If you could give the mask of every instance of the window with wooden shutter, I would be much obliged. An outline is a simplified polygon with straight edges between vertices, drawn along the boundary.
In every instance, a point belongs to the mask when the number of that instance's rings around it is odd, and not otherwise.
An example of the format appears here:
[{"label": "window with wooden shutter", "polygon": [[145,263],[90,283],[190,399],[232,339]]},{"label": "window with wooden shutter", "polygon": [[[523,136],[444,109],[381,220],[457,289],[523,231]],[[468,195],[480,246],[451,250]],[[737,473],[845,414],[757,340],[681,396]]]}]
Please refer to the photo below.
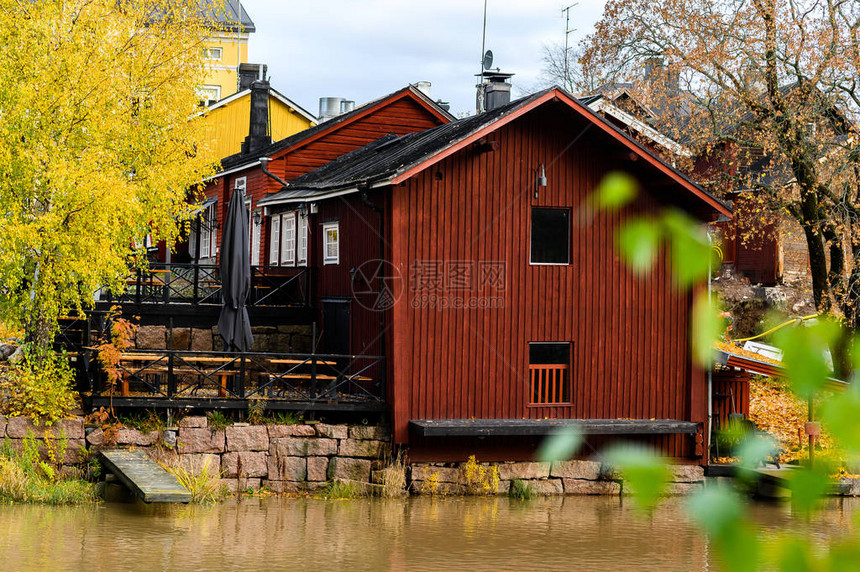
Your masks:
[{"label": "window with wooden shutter", "polygon": [[282,234],[281,243],[281,258],[280,262],[282,266],[295,266],[296,244],[296,218],[295,213],[287,213],[282,215],[281,230]]},{"label": "window with wooden shutter", "polygon": [[308,225],[307,214],[303,213],[298,216],[297,245],[297,264],[305,266],[307,265],[308,253]]},{"label": "window with wooden shutter", "polygon": [[270,252],[269,265],[278,265],[279,261],[280,228],[280,223],[281,219],[280,215],[273,215],[270,220]]}]

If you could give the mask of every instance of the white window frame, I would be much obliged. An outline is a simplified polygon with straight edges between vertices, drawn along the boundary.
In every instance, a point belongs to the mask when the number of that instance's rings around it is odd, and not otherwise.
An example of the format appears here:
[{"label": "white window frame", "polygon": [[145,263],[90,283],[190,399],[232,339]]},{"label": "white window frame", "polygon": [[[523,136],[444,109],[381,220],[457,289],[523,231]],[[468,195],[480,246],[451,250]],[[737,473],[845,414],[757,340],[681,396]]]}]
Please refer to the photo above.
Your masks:
[{"label": "white window frame", "polygon": [[281,249],[280,266],[296,266],[296,248],[297,244],[296,237],[296,214],[294,211],[281,214],[282,221],[280,225],[281,229]]},{"label": "white window frame", "polygon": [[239,177],[234,180],[234,189],[239,190],[245,192],[247,188],[247,177],[243,176],[244,177]]},{"label": "white window frame", "polygon": [[251,266],[260,266],[260,255],[262,218],[259,207],[255,212],[251,212],[249,220],[252,229],[251,234]]},{"label": "white window frame", "polygon": [[309,229],[307,212],[298,213],[297,224],[297,266],[307,266],[308,260],[308,233]]},{"label": "white window frame", "polygon": [[206,259],[214,257],[217,253],[217,233],[215,227],[217,217],[216,204],[213,203],[207,206],[201,214],[200,221],[201,226],[200,231],[200,259]]},{"label": "white window frame", "polygon": [[217,85],[202,85],[197,89],[198,95],[203,102],[207,105],[221,100],[221,86]]},{"label": "white window frame", "polygon": [[221,60],[223,57],[223,47],[207,47],[202,49],[202,58],[208,60]]},{"label": "white window frame", "polygon": [[[331,222],[327,223],[324,223],[322,229],[323,263],[324,265],[335,264],[339,264],[339,222]],[[329,242],[329,233],[332,229],[336,232],[336,238],[333,242]],[[333,256],[329,254],[328,246],[333,244],[335,248],[335,253]]]},{"label": "white window frame", "polygon": [[270,218],[270,240],[269,263],[270,265],[275,266],[279,264],[280,244],[280,225],[281,219],[280,215],[272,215]]}]

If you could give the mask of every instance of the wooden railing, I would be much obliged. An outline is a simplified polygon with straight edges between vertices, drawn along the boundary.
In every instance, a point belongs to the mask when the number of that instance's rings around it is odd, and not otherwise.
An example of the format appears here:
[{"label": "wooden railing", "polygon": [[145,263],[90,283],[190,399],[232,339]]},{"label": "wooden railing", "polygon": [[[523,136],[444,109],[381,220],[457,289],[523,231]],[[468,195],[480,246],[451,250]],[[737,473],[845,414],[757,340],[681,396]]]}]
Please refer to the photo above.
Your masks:
[{"label": "wooden railing", "polygon": [[568,378],[568,366],[564,364],[533,364],[529,366],[530,372],[530,405],[537,405],[564,404],[570,403],[570,394]]},{"label": "wooden railing", "polygon": [[200,406],[214,399],[263,400],[270,402],[345,404],[385,404],[385,360],[380,356],[319,354],[288,354],[261,352],[234,353],[163,350],[142,350],[124,352],[116,366],[121,380],[114,386],[108,385],[106,373],[96,366],[91,382],[91,396],[97,397],[161,399],[186,402],[190,406]]},{"label": "wooden railing", "polygon": [[[158,304],[185,303],[197,305],[209,304],[221,305],[221,280],[219,266],[214,264],[179,264],[151,263],[148,268],[139,270],[125,279],[125,291],[118,293],[107,293],[107,299],[111,302],[132,302],[138,304]],[[304,267],[251,266],[251,288],[247,304],[251,306],[291,306],[308,307],[311,287],[309,269]]]}]

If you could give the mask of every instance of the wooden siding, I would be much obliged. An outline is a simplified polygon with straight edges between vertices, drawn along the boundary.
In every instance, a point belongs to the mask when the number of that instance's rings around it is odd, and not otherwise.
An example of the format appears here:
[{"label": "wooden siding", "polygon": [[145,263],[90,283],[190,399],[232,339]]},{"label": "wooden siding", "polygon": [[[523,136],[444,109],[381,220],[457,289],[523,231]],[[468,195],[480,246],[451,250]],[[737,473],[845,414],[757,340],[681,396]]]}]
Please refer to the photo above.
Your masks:
[{"label": "wooden siding", "polygon": [[[242,143],[248,135],[250,116],[250,91],[237,99],[205,113],[202,118],[209,126],[214,143],[217,157],[223,158],[240,152]],[[278,141],[311,127],[313,123],[304,116],[290,108],[274,96],[269,95],[269,130],[273,141]]]},{"label": "wooden siding", "polygon": [[[498,150],[480,153],[471,146],[417,175],[392,193],[392,260],[407,280],[407,289],[395,307],[393,318],[393,424],[397,443],[407,443],[409,419],[460,418],[661,418],[705,422],[704,374],[691,368],[688,342],[690,295],[676,291],[664,263],[647,277],[637,278],[624,267],[614,247],[615,232],[633,210],[652,212],[663,206],[659,198],[679,191],[644,163],[631,161],[630,154],[580,120],[558,120],[571,114],[552,113],[552,106],[545,106],[490,135],[498,144]],[[502,307],[478,309],[425,308],[414,297],[423,293],[410,266],[416,261],[443,261],[503,262],[506,276],[503,289],[478,283],[470,291],[436,291],[437,295],[461,297],[466,304],[483,297],[502,297]],[[572,341],[572,405],[528,406],[528,342]],[[529,224],[531,206],[573,208],[571,264],[563,266],[529,265]],[[623,168],[638,178],[644,189],[635,206],[622,213],[599,215],[589,221],[580,216],[584,201],[607,171]],[[690,438],[672,436],[653,439],[669,456],[690,456]],[[534,198],[535,170],[544,163],[549,184]]]},{"label": "wooden siding", "polygon": [[713,415],[714,429],[727,428],[730,414],[743,414],[748,420],[750,411],[750,375],[747,371],[735,369],[726,369],[713,371]]},{"label": "wooden siding", "polygon": [[274,172],[288,180],[306,173],[323,165],[349,152],[359,148],[389,133],[400,135],[426,130],[444,123],[411,97],[403,97],[369,115],[348,123],[323,137],[306,144],[294,150],[275,154],[270,168]]},{"label": "wooden siding", "polygon": [[[350,353],[354,355],[383,355],[380,321],[380,312],[373,310],[374,294],[361,294],[362,288],[353,288],[352,270],[369,274],[376,268],[375,262],[380,259],[379,215],[361,201],[357,193],[322,202],[316,215],[311,215],[309,245],[309,262],[315,268],[314,283],[314,294],[315,306],[321,310],[320,300],[329,299],[350,300]],[[336,220],[339,225],[339,264],[323,264],[322,225]],[[373,202],[384,205],[384,196],[380,194],[373,197]],[[370,289],[374,292],[378,291],[379,280],[371,280]]]}]

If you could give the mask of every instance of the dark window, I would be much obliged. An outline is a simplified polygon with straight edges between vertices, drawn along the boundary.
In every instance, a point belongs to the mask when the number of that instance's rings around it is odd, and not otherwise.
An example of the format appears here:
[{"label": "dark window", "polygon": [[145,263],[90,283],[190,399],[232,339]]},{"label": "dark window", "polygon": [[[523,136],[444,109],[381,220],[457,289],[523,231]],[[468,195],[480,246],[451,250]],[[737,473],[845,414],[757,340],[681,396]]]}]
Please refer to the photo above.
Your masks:
[{"label": "dark window", "polygon": [[570,379],[570,370],[571,362],[570,357],[571,343],[529,343],[530,405],[566,404],[571,402]]},{"label": "dark window", "polygon": [[532,208],[531,217],[531,262],[537,264],[568,264],[570,260],[570,210],[554,208]]}]

